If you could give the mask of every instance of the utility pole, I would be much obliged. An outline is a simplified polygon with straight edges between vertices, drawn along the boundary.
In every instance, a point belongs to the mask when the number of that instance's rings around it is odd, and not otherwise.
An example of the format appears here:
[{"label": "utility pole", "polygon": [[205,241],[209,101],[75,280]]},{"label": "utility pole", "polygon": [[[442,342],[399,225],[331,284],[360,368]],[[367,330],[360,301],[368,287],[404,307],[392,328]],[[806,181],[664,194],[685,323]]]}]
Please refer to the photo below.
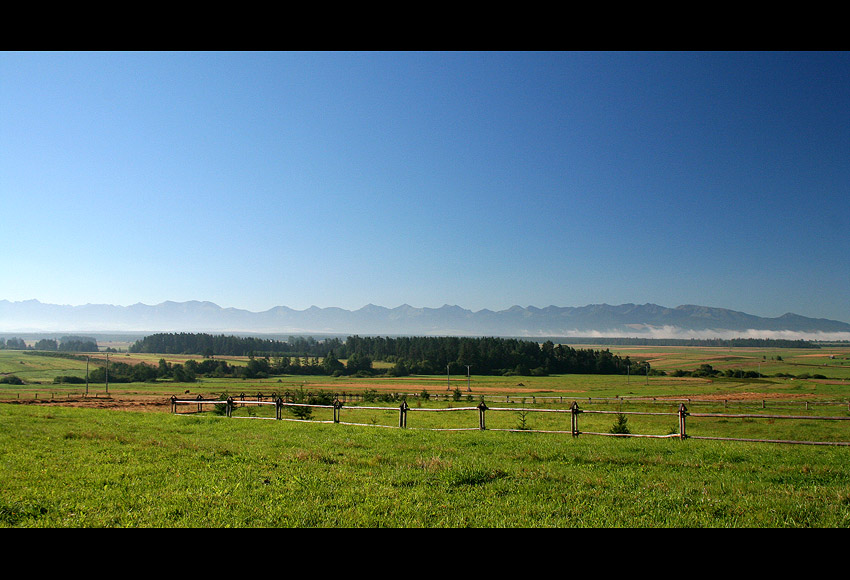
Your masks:
[{"label": "utility pole", "polygon": [[89,361],[90,357],[88,356],[87,355],[86,376],[86,388],[85,393],[87,397],[89,393]]},{"label": "utility pole", "polygon": [[447,391],[450,391],[450,366],[451,365],[447,364]]},{"label": "utility pole", "polygon": [[470,369],[471,365],[465,365],[467,368],[467,377],[468,381],[467,390],[469,392],[471,392],[470,381]]},{"label": "utility pole", "polygon": [[109,353],[107,353],[106,356],[106,362],[105,381],[106,393],[108,396],[108,369],[109,357]]}]

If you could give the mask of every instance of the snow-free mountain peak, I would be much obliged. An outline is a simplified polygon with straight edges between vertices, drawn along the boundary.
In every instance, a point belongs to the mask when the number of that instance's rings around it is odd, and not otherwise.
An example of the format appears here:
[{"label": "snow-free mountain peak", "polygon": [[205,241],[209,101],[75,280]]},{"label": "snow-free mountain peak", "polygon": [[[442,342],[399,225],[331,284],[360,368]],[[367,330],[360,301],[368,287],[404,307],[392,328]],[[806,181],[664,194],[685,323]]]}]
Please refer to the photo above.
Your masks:
[{"label": "snow-free mountain peak", "polygon": [[152,306],[138,303],[128,307],[101,304],[81,306],[44,304],[36,300],[16,302],[0,299],[0,332],[106,331],[161,332],[378,334],[398,335],[545,336],[560,337],[578,336],[669,337],[701,338],[706,337],[789,337],[791,333],[804,333],[811,339],[850,340],[850,324],[833,320],[811,318],[791,313],[774,318],[762,317],[722,308],[693,305],[683,305],[672,308],[651,304],[593,304],[581,307],[560,307],[551,305],[544,308],[515,306],[499,311],[484,309],[475,312],[449,303],[437,308],[417,308],[406,304],[392,309],[370,303],[355,311],[334,307],[321,308],[314,305],[302,311],[281,305],[262,312],[220,307],[209,301],[165,302]]}]

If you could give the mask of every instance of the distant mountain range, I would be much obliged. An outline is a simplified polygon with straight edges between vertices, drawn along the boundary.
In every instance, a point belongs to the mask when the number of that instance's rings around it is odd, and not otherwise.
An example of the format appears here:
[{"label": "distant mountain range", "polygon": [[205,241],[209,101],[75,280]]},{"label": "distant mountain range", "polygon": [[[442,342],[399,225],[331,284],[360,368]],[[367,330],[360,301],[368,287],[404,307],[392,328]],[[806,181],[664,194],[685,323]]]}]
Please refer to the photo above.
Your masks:
[{"label": "distant mountain range", "polygon": [[45,304],[35,300],[15,302],[0,299],[0,332],[187,332],[279,334],[336,334],[427,335],[590,337],[706,338],[715,337],[803,338],[829,340],[850,340],[850,324],[834,320],[810,318],[790,313],[774,318],[767,318],[721,308],[687,305],[670,308],[653,304],[591,305],[580,307],[514,307],[499,311],[485,310],[473,311],[456,306],[445,305],[439,308],[418,308],[407,305],[392,308],[370,305],[352,311],[333,307],[296,310],[281,305],[262,312],[220,307],[214,303],[197,301],[177,302],[168,301],[155,305],[138,304],[126,306],[88,304],[79,306]]}]

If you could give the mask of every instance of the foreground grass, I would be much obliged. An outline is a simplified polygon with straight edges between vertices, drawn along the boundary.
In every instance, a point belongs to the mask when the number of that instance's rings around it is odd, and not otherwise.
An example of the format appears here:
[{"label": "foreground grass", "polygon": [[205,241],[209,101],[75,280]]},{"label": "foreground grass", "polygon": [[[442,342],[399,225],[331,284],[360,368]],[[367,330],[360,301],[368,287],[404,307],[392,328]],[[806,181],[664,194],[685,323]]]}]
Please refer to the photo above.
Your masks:
[{"label": "foreground grass", "polygon": [[0,405],[0,527],[462,527],[623,527],[850,527],[850,449],[705,441],[647,440],[500,432],[436,432],[368,427],[12,405]]}]

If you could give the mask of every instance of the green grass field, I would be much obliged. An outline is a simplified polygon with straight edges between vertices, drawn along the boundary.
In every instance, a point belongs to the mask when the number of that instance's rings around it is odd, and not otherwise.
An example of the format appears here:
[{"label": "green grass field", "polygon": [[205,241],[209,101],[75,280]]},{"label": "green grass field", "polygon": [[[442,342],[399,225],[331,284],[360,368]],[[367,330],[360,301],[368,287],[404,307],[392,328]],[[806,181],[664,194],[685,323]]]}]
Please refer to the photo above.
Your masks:
[{"label": "green grass field", "polygon": [[847,527],[850,523],[850,449],[697,441],[572,437],[549,434],[506,432],[443,432],[172,415],[2,404],[0,408],[0,525],[15,527],[661,527]]},{"label": "green grass field", "polygon": [[[850,442],[850,421],[782,420],[769,415],[850,417],[847,372],[850,349],[753,351],[679,348],[652,349],[653,368],[688,369],[702,364],[760,366],[763,374],[814,369],[831,379],[711,379],[629,376],[472,377],[468,394],[466,377],[339,378],[286,376],[254,381],[208,379],[195,383],[110,384],[109,399],[148,397],[165,403],[174,394],[186,398],[293,391],[301,389],[339,393],[431,393],[430,401],[410,396],[406,430],[398,426],[398,402],[346,402],[340,420],[359,425],[333,424],[330,409],[316,408],[311,422],[274,421],[272,406],[239,406],[230,419],[185,404],[175,416],[164,403],[155,413],[68,407],[67,400],[80,400],[81,385],[52,385],[53,376],[85,372],[85,362],[0,351],[0,373],[24,377],[25,385],[0,385],[0,460],[0,527],[846,527],[850,526],[850,447],[666,438],[649,439],[539,432],[570,430],[570,413],[543,412],[539,409],[564,410],[575,400],[583,410],[609,411],[579,415],[580,431],[608,433],[619,412],[675,413],[680,401],[660,401],[664,397],[687,398],[690,412],[756,414],[764,418],[688,418],[688,435]],[[676,415],[630,415],[625,415],[631,432],[663,436],[676,433]],[[475,406],[485,395],[487,431],[478,430],[478,410],[456,410]],[[103,384],[91,386],[91,397],[106,398]],[[634,358],[636,347],[617,347]]]}]

